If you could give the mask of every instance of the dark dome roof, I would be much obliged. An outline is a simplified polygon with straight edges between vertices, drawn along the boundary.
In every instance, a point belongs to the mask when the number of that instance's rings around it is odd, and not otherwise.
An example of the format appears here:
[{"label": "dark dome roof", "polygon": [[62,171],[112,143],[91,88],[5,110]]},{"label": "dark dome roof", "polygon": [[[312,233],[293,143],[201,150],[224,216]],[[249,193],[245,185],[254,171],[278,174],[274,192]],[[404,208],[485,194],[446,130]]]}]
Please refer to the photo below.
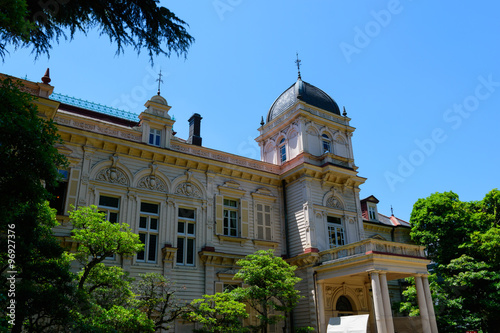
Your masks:
[{"label": "dark dome roof", "polygon": [[330,96],[320,89],[308,83],[303,81],[299,78],[295,83],[281,94],[275,101],[268,112],[267,121],[268,122],[276,118],[299,100],[311,105],[333,113],[339,115],[340,115],[340,110],[337,104]]}]

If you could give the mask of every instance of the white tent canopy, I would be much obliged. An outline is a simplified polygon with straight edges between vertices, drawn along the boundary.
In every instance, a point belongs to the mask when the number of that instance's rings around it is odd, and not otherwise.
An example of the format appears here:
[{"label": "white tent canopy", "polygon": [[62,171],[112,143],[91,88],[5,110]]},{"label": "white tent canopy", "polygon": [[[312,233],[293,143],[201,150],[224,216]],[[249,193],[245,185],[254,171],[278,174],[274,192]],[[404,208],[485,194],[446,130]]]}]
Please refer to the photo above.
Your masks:
[{"label": "white tent canopy", "polygon": [[327,333],[366,333],[367,331],[368,320],[369,314],[365,314],[363,315],[354,315],[350,316],[334,317],[330,318],[327,329]]}]

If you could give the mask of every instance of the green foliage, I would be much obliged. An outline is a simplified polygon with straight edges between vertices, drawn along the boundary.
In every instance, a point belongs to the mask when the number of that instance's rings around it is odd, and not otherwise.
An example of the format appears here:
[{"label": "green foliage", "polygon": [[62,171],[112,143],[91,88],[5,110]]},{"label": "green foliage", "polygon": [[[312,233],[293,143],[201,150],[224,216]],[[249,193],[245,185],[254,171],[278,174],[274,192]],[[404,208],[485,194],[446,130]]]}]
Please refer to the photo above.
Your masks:
[{"label": "green foliage", "polygon": [[[500,327],[500,319],[497,315],[500,309],[500,232],[498,224],[500,217],[500,191],[494,189],[488,193],[481,202],[461,202],[456,194],[451,192],[443,193],[436,193],[425,199],[419,199],[414,206],[410,222],[412,226],[411,237],[417,244],[426,246],[429,256],[435,263],[435,273],[439,278],[430,284],[435,304],[435,308],[440,332],[454,332],[468,330],[480,330],[488,332]],[[413,285],[404,292],[408,302],[402,303],[400,309],[412,315],[417,314],[415,290]]]},{"label": "green foliage", "polygon": [[[249,286],[246,288],[238,288],[233,291],[239,299],[246,302],[257,311],[260,324],[257,328],[267,333],[267,325],[278,323],[284,320],[286,326],[286,315],[294,309],[301,297],[295,286],[301,279],[295,276],[295,266],[291,266],[280,257],[276,257],[273,250],[263,251],[261,250],[238,261],[237,264],[242,267],[234,277],[242,280]],[[285,314],[271,314],[276,310]]]},{"label": "green foliage", "polygon": [[80,276],[79,289],[82,289],[92,269],[106,258],[114,255],[131,256],[137,252],[143,250],[144,246],[141,242],[138,235],[133,233],[127,224],[112,223],[106,220],[104,213],[99,212],[97,206],[93,205],[88,207],[79,207],[79,209],[70,212],[70,218],[75,229],[72,230],[73,238],[79,245],[77,253],[75,257],[83,266],[83,271]]},{"label": "green foliage", "polygon": [[[84,285],[84,289],[91,302],[100,306],[105,309],[109,309],[113,306],[126,306],[134,296],[131,287],[132,279],[128,277],[128,272],[124,272],[121,267],[113,266],[106,266],[102,263],[99,263],[92,269]],[[83,274],[83,270],[79,274],[79,280]]]},{"label": "green foliage", "polygon": [[112,306],[111,308],[107,309],[94,305],[89,312],[84,315],[77,313],[76,325],[72,329],[72,331],[94,333],[108,333],[112,332],[121,333],[150,332],[154,332],[154,325],[153,321],[147,318],[140,310],[132,308],[127,308],[120,306]]},{"label": "green foliage", "polygon": [[85,300],[74,310],[75,322],[73,330],[85,332],[145,332],[154,331],[155,324],[146,314],[136,307],[135,296],[132,290],[131,280],[121,267],[113,266],[106,266],[102,261],[106,258],[114,255],[131,256],[143,249],[144,245],[140,241],[138,235],[133,233],[127,224],[112,223],[106,220],[105,214],[98,211],[96,205],[77,209],[70,212],[70,218],[73,224],[73,239],[80,244],[74,257],[84,266],[78,277],[78,288]]},{"label": "green foliage", "polygon": [[132,46],[138,53],[145,48],[152,60],[154,55],[163,55],[170,56],[173,51],[178,55],[186,55],[188,48],[194,40],[187,32],[185,28],[187,24],[168,9],[159,5],[159,1],[155,0],[130,1],[108,0],[59,0],[49,1],[27,0],[1,0],[0,23],[0,56],[4,59],[7,45],[12,45],[16,48],[21,47],[31,47],[36,57],[42,54],[48,55],[54,40],[58,43],[61,38],[72,40],[76,32],[86,33],[95,28],[117,45],[117,53],[122,53],[125,46]]},{"label": "green foliage", "polygon": [[136,294],[136,299],[135,306],[147,315],[148,318],[154,321],[156,330],[164,329],[169,330],[169,324],[176,320],[179,316],[183,314],[185,310],[185,304],[178,299],[175,294],[177,290],[172,282],[162,275],[157,273],[148,273],[146,274],[139,274],[140,279],[134,284],[133,289]]},{"label": "green foliage", "polygon": [[242,327],[242,319],[247,318],[246,305],[236,300],[234,294],[230,293],[217,293],[214,295],[204,295],[202,299],[196,299],[192,301],[190,305],[192,310],[185,315],[185,319],[202,325],[202,329],[195,331],[197,332],[204,333],[247,332],[248,330]]}]

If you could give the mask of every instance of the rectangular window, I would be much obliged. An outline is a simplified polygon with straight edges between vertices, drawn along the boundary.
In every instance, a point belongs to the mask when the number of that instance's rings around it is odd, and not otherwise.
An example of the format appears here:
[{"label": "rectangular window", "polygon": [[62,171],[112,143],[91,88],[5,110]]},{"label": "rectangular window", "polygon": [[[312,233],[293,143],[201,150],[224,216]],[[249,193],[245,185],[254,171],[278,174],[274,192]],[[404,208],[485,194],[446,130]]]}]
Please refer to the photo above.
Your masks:
[{"label": "rectangular window", "polygon": [[196,231],[195,210],[183,208],[178,209],[177,250],[177,260],[176,258],[177,265],[194,266],[195,262],[195,249],[196,247],[195,236]]},{"label": "rectangular window", "polygon": [[238,201],[229,199],[224,199],[224,235],[234,237],[238,237],[239,233],[238,222]]},{"label": "rectangular window", "polygon": [[157,146],[160,146],[161,132],[161,130],[151,128],[150,130],[149,139],[149,144]]},{"label": "rectangular window", "polygon": [[106,219],[111,222],[116,224],[119,220],[119,210],[120,198],[116,197],[112,197],[108,196],[100,195],[99,200],[99,211],[100,211],[106,214]]},{"label": "rectangular window", "polygon": [[256,238],[258,239],[272,241],[272,235],[271,212],[271,206],[258,203],[256,206],[256,225],[257,223],[256,229],[257,233]]},{"label": "rectangular window", "polygon": [[157,250],[158,238],[159,224],[158,220],[159,216],[159,204],[154,204],[142,202],[140,207],[139,230],[139,237],[141,241],[145,246],[143,251],[137,253],[137,261],[156,263],[157,259]]},{"label": "rectangular window", "polygon": [[50,207],[56,209],[57,215],[64,215],[66,195],[68,188],[68,170],[58,170],[60,177],[59,181],[56,186],[47,187],[47,189],[51,195],[49,203]]},{"label": "rectangular window", "polygon": [[[119,221],[120,198],[102,195],[100,195],[98,208],[100,212],[104,213],[107,221],[114,223],[118,223]],[[113,261],[115,259],[115,255],[105,258]]]},{"label": "rectangular window", "polygon": [[368,206],[369,218],[371,220],[376,220],[374,221],[378,220],[376,210],[376,208],[372,206]]},{"label": "rectangular window", "polygon": [[332,248],[340,246],[345,245],[344,229],[342,225],[341,219],[337,217],[327,216],[327,219],[329,243],[330,248]]}]

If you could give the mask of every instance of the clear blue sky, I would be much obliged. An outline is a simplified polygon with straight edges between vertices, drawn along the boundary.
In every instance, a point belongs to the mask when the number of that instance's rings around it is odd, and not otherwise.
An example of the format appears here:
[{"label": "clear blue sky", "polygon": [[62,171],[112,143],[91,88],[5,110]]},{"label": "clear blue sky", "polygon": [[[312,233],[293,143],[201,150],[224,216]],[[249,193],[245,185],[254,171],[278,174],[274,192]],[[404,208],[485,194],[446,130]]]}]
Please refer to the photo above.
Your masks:
[{"label": "clear blue sky", "polygon": [[126,49],[124,54],[115,57],[116,47],[97,33],[76,36],[75,40],[54,45],[50,59],[43,57],[34,62],[28,50],[11,50],[2,66],[1,72],[38,81],[48,66],[56,92],[140,113],[146,100],[156,93],[155,75],[160,67],[165,75],[162,93],[172,107],[171,112],[177,120],[175,129],[180,137],[188,138],[188,117],[197,112],[203,116],[202,133],[204,146],[254,158],[261,157],[254,139],[258,134],[259,123],[275,99],[296,80],[295,53],[300,52],[302,79],[329,93],[341,107],[345,106],[356,130],[353,139],[355,162],[359,167],[359,175],[368,178],[361,191],[361,198],[374,194],[380,201],[379,212],[389,214],[391,204],[397,217],[409,220],[414,201],[435,192],[454,191],[464,200],[480,200],[490,190],[499,186],[500,78],[500,4],[494,1],[426,1],[422,0],[378,1],[263,1],[233,0],[177,1],[161,2],[190,24],[189,31],[196,39],[186,59],[158,57],[152,69],[145,52],[138,57],[133,49]]}]

